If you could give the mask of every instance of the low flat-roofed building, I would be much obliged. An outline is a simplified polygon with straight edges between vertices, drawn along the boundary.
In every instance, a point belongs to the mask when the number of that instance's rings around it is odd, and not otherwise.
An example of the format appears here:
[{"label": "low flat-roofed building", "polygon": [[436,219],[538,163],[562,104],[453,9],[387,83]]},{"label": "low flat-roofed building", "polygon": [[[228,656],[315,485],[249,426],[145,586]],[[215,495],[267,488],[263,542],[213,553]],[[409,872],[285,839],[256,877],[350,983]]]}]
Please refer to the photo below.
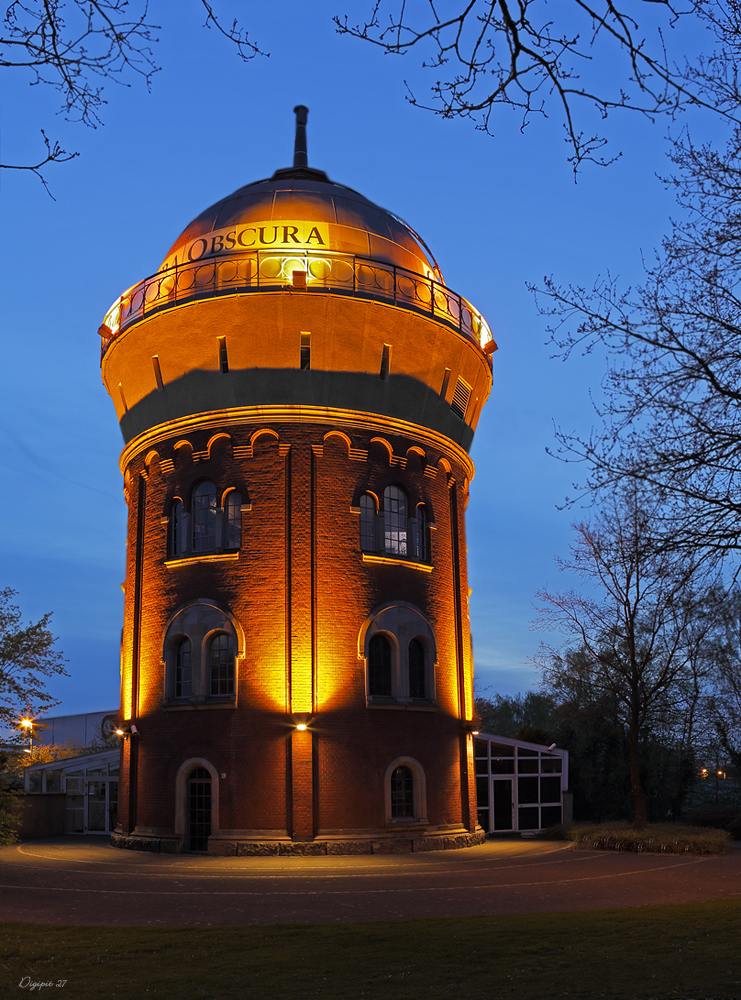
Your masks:
[{"label": "low flat-roofed building", "polygon": [[571,794],[568,790],[568,751],[554,746],[550,747],[479,732],[474,739],[474,749],[478,821],[487,834],[521,833],[528,834],[560,824],[571,822]]},{"label": "low flat-roofed building", "polygon": [[33,741],[46,745],[87,747],[92,743],[103,741],[107,726],[117,718],[118,709],[104,711],[55,716],[43,716],[34,720],[33,731]]},{"label": "low flat-roofed building", "polygon": [[[64,818],[63,829],[53,828],[43,829],[43,821],[35,824],[34,835],[41,836],[59,833],[76,834],[110,834],[115,826],[118,808],[118,796],[120,761],[120,747],[116,745],[112,749],[33,765],[24,769],[24,789],[27,801],[40,799],[47,796],[64,797]],[[53,816],[54,812],[44,808],[40,801],[36,809],[32,803],[28,812]]]}]

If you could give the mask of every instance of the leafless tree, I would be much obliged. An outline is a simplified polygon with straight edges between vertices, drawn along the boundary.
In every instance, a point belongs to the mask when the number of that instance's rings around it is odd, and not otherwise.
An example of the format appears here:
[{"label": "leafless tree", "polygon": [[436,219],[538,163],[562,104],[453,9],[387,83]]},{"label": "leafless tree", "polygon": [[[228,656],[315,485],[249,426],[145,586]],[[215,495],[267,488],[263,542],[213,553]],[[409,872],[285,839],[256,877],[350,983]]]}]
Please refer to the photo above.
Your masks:
[{"label": "leafless tree", "polygon": [[543,646],[537,659],[549,691],[584,716],[621,735],[627,743],[636,828],[643,829],[647,821],[647,799],[642,777],[641,742],[648,728],[662,722],[667,702],[680,697],[685,686],[719,626],[715,603],[724,593],[717,580],[711,582],[692,559],[671,554],[654,543],[651,529],[654,511],[641,508],[634,492],[628,491],[609,500],[590,523],[575,524],[576,540],[569,557],[560,566],[582,576],[589,590],[585,593],[541,591],[537,596],[539,617],[534,626],[561,632],[565,641],[562,647]]},{"label": "leafless tree", "polygon": [[[375,0],[365,21],[355,23],[346,16],[334,18],[339,31],[379,46],[385,53],[401,55],[419,51],[425,69],[442,74],[431,87],[432,104],[424,104],[408,86],[410,103],[452,118],[470,118],[487,133],[493,129],[495,108],[503,104],[521,113],[523,129],[537,116],[560,115],[575,168],[584,161],[611,162],[604,152],[606,140],[599,125],[594,132],[587,109],[594,109],[602,120],[614,109],[629,109],[648,116],[673,115],[688,105],[702,106],[725,115],[735,115],[740,103],[735,64],[738,52],[741,12],[737,3],[723,0],[556,0],[452,0]],[[690,60],[669,54],[666,40],[679,20],[692,18],[697,32],[706,31],[710,53]],[[604,61],[621,66],[610,78],[603,71]]]},{"label": "leafless tree", "polygon": [[606,350],[610,366],[596,405],[600,422],[589,436],[559,432],[560,456],[587,464],[584,485],[588,491],[609,491],[626,482],[665,502],[654,530],[661,530],[666,545],[690,553],[703,552],[715,561],[741,549],[741,136],[737,130],[725,151],[695,146],[687,139],[677,146],[673,157],[677,173],[670,183],[675,186],[687,221],[676,223],[653,262],[646,267],[644,284],[633,291],[609,276],[589,288],[561,287],[547,280],[538,295],[542,311],[549,316],[553,340],[562,358],[576,351]]},{"label": "leafless tree", "polygon": [[714,676],[713,690],[708,702],[709,717],[722,752],[736,770],[737,775],[741,776],[741,592],[734,590],[727,620],[726,642],[722,657],[718,657],[718,668]]},{"label": "leafless tree", "polygon": [[[12,0],[6,8],[0,27],[0,69],[25,72],[31,84],[49,86],[61,94],[61,110],[67,118],[94,127],[100,124],[102,107],[106,103],[103,93],[105,83],[114,82],[127,86],[138,76],[148,88],[158,68],[153,51],[159,28],[150,18],[150,8],[160,6],[161,0],[64,0]],[[209,0],[200,0],[205,14],[204,26],[215,29],[233,44],[240,58],[247,61],[261,52],[235,19],[230,25],[224,23]],[[0,169],[30,170],[46,185],[44,171],[47,166],[71,160],[78,154],[68,152],[42,130],[43,148],[36,163],[0,163]]]}]

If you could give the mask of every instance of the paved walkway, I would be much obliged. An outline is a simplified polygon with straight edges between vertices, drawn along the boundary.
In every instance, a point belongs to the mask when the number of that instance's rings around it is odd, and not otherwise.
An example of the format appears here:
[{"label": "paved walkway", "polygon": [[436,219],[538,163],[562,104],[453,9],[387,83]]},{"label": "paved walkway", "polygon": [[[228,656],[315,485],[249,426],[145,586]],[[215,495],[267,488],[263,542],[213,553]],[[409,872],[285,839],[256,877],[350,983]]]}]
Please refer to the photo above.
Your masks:
[{"label": "paved walkway", "polygon": [[397,856],[298,858],[219,858],[146,854],[112,849],[105,840],[72,837],[30,842],[0,849],[0,920],[50,924],[177,926],[239,925],[302,922],[345,922],[451,915],[479,915],[602,909],[741,897],[741,851],[711,858],[584,851],[565,844],[514,840],[492,841],[468,850]]}]

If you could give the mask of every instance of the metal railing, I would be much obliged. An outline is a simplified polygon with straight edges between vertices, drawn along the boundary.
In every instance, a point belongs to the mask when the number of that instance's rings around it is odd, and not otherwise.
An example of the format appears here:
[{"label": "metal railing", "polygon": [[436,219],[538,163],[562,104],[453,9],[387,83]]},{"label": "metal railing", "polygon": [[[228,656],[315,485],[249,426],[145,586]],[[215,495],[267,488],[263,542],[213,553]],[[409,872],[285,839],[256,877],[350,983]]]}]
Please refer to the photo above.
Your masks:
[{"label": "metal railing", "polygon": [[222,254],[192,262],[177,264],[146,278],[120,296],[108,312],[100,331],[102,338],[101,359],[119,334],[147,317],[190,301],[218,296],[301,288],[302,293],[329,293],[382,301],[432,317],[471,339],[483,350],[493,338],[485,319],[465,299],[434,279],[388,263],[356,255],[313,251],[294,254],[260,250],[247,253]]}]

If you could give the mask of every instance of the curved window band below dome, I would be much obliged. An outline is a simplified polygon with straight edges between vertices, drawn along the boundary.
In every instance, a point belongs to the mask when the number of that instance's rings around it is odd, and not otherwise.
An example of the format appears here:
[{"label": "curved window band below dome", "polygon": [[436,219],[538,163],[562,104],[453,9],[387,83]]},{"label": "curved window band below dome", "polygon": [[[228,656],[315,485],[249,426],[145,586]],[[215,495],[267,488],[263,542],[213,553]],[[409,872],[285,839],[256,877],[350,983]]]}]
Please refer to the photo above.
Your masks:
[{"label": "curved window band below dome", "polygon": [[124,293],[109,310],[100,331],[102,337],[101,358],[119,334],[152,314],[174,308],[190,301],[217,296],[277,291],[290,287],[304,291],[337,294],[381,301],[433,317],[472,340],[489,355],[496,349],[491,332],[483,316],[464,298],[432,278],[380,260],[354,255],[312,251],[284,255],[268,251],[222,254],[174,266],[145,279]]}]

